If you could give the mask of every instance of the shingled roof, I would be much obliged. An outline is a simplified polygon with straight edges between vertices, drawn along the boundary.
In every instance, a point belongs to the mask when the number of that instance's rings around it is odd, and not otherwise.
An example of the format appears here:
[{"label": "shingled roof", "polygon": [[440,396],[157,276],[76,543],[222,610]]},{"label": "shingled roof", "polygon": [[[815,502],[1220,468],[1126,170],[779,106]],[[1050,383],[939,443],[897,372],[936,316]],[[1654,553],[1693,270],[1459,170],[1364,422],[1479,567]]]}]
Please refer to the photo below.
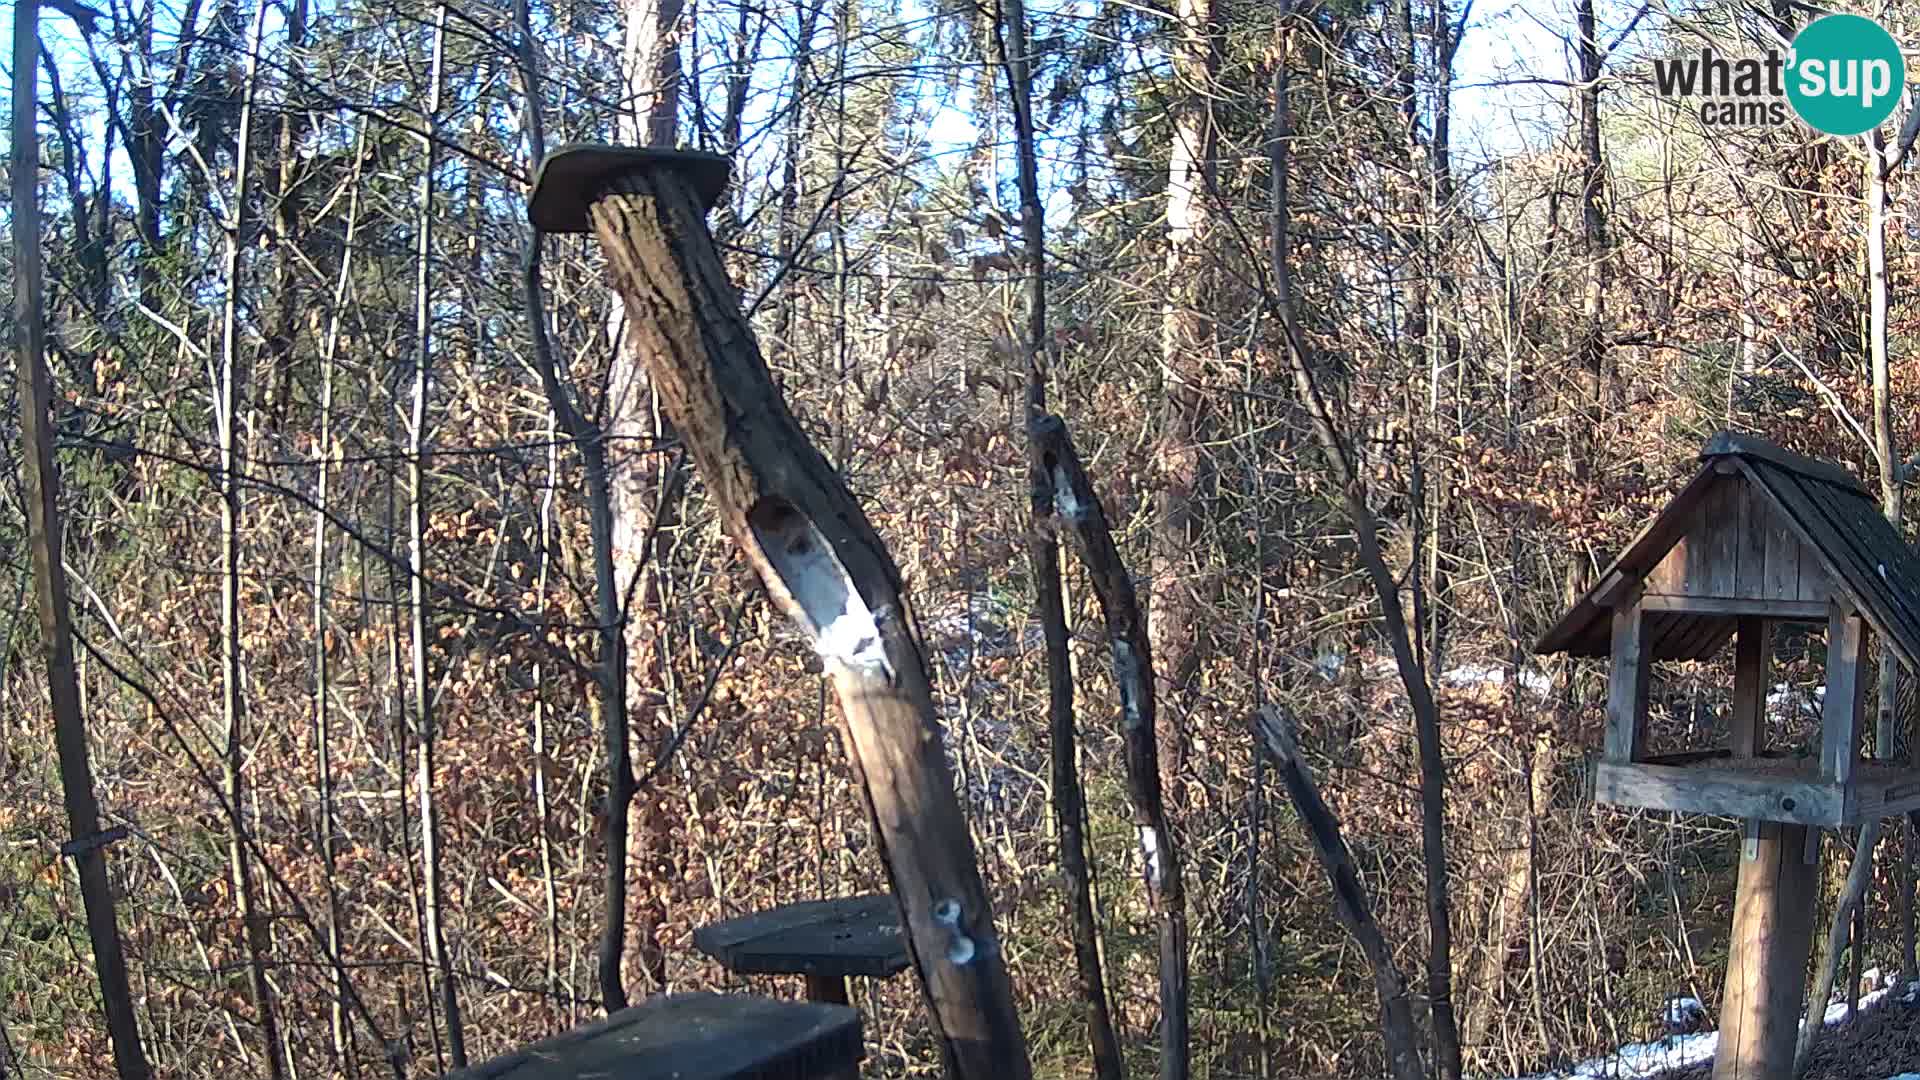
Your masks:
[{"label": "shingled roof", "polygon": [[[1713,510],[1712,499],[1737,477],[1744,479],[1754,503],[1771,509],[1769,524],[1784,526],[1817,561],[1836,595],[1846,597],[1910,668],[1920,670],[1920,559],[1880,511],[1874,499],[1856,478],[1836,465],[1795,454],[1753,436],[1724,432],[1713,437],[1701,452],[1702,469],[1599,578],[1598,584],[1566,613],[1536,644],[1535,652],[1606,657],[1610,649],[1610,609],[1626,584],[1642,582]],[[1735,618],[1728,613],[1668,613],[1654,630],[1656,659],[1704,658],[1718,651],[1732,633]]]}]

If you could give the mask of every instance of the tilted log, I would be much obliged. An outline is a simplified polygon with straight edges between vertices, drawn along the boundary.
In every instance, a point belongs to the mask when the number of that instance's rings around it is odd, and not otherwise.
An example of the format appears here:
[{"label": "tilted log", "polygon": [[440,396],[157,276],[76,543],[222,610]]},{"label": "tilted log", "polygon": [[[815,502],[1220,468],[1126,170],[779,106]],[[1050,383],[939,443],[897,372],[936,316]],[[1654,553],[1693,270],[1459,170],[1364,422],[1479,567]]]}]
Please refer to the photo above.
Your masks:
[{"label": "tilted log", "polygon": [[1331,885],[1337,918],[1362,949],[1373,974],[1380,1005],[1380,1026],[1389,1065],[1389,1076],[1397,1080],[1425,1080],[1406,982],[1371,912],[1368,897],[1344,839],[1338,819],[1324,801],[1299,750],[1298,737],[1292,717],[1269,705],[1256,713],[1255,728],[1263,748],[1278,765],[1285,788],[1303,822]]},{"label": "tilted log", "polygon": [[1158,766],[1153,663],[1146,626],[1130,575],[1121,559],[1103,510],[1059,416],[1034,417],[1030,425],[1031,452],[1050,485],[1055,517],[1061,529],[1070,534],[1085,563],[1107,625],[1112,669],[1119,696],[1128,795],[1140,847],[1147,895],[1158,922],[1163,1044],[1162,1080],[1180,1080],[1189,1074],[1189,1001],[1187,925],[1179,850],[1168,820]]},{"label": "tilted log", "polygon": [[826,665],[841,705],[848,756],[863,785],[883,858],[932,1019],[953,1074],[971,1080],[1024,1080],[1032,1074],[1002,949],[948,769],[923,654],[908,627],[898,571],[845,482],[801,430],[770,375],[704,219],[728,177],[726,159],[697,153],[568,146],[547,156],[537,180],[528,215],[547,231],[594,231],[609,262],[609,272],[659,396],[709,491],[723,527],[753,567],[780,610],[796,624]]}]

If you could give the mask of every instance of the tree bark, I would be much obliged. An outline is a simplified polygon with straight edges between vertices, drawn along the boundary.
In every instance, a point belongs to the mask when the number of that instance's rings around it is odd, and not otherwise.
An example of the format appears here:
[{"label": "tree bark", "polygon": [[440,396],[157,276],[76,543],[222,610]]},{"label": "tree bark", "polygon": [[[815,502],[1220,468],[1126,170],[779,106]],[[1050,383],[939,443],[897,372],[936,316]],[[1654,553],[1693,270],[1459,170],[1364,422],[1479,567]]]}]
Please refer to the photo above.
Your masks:
[{"label": "tree bark", "polygon": [[[1314,379],[1312,356],[1299,327],[1292,297],[1288,179],[1290,127],[1286,49],[1283,43],[1274,78],[1270,147],[1271,218],[1270,269],[1273,285],[1268,300],[1280,320],[1284,351],[1300,403],[1307,413],[1315,437],[1343,494],[1344,509],[1355,534],[1359,560],[1373,587],[1396,666],[1412,708],[1418,745],[1429,946],[1427,965],[1428,996],[1432,1015],[1435,1069],[1442,1080],[1458,1080],[1463,1066],[1452,997],[1452,958],[1449,883],[1444,831],[1446,774],[1438,710],[1425,668],[1415,655],[1395,579],[1379,545],[1379,526],[1366,499],[1365,487],[1347,445]],[[1291,3],[1283,0],[1280,17],[1283,37],[1290,30]]]},{"label": "tree bark", "polygon": [[1120,558],[1099,499],[1093,491],[1062,420],[1046,415],[1032,421],[1032,436],[1048,486],[1057,528],[1070,532],[1086,566],[1105,618],[1115,682],[1121,705],[1120,729],[1125,750],[1127,789],[1140,849],[1147,897],[1158,922],[1162,1027],[1161,1080],[1183,1080],[1189,1073],[1189,1029],[1188,932],[1179,848],[1167,816],[1158,759],[1153,651],[1130,576]]},{"label": "tree bark", "polygon": [[[1098,944],[1098,927],[1091,896],[1091,878],[1082,826],[1086,814],[1084,793],[1078,772],[1073,679],[1058,540],[1044,525],[1052,516],[1053,492],[1042,443],[1030,437],[1028,458],[1030,494],[1027,546],[1046,649],[1049,690],[1049,743],[1056,838],[1065,886],[1079,992],[1087,1010],[1088,1037],[1097,1080],[1122,1080],[1125,1064],[1112,1023]],[[1044,207],[1040,199],[1031,98],[1031,60],[1023,0],[1004,0],[996,21],[999,50],[1013,106],[1028,293],[1027,332],[1027,417],[1030,424],[1045,412],[1048,368]]]},{"label": "tree bark", "polygon": [[1292,719],[1273,706],[1267,706],[1257,715],[1256,726],[1264,750],[1276,762],[1292,802],[1299,813],[1331,885],[1337,917],[1367,958],[1380,1002],[1380,1026],[1391,1075],[1396,1080],[1425,1080],[1407,986],[1371,913],[1368,898],[1341,832],[1339,821],[1324,802],[1299,751],[1297,732]]},{"label": "tree bark", "polygon": [[1167,189],[1167,301],[1162,313],[1161,355],[1165,402],[1155,456],[1160,476],[1148,603],[1151,640],[1160,662],[1158,694],[1164,707],[1158,715],[1161,785],[1175,809],[1184,805],[1183,784],[1188,686],[1199,665],[1197,626],[1205,573],[1195,561],[1197,532],[1206,482],[1202,445],[1205,435],[1205,377],[1212,336],[1203,309],[1217,144],[1217,128],[1212,113],[1220,53],[1214,0],[1176,0],[1171,45],[1175,85]]},{"label": "tree bark", "polygon": [[334,440],[333,423],[335,369],[359,223],[359,194],[367,124],[363,121],[355,142],[353,174],[350,181],[341,267],[335,282],[326,334],[322,345],[319,414],[319,453],[313,521],[314,711],[319,848],[326,877],[327,925],[327,954],[333,962],[333,1000],[330,1010],[330,1028],[337,1068],[351,1069],[351,1033],[348,1012],[349,987],[345,968],[341,964],[343,915],[335,868],[335,811],[331,753],[331,631],[327,598],[332,588],[327,529]]},{"label": "tree bark", "polygon": [[59,478],[54,465],[51,423],[52,385],[45,359],[46,338],[40,225],[37,81],[39,69],[38,0],[20,0],[14,5],[10,136],[15,345],[23,461],[22,476],[34,594],[70,839],[66,849],[75,862],[89,938],[117,1074],[124,1080],[147,1080],[152,1075],[141,1042],[106,862],[106,839],[101,832],[74,657],[59,508]]},{"label": "tree bark", "polygon": [[[602,593],[601,623],[623,637],[614,659],[612,643],[603,641],[603,664],[616,664],[624,684],[616,694],[603,685],[603,724],[608,745],[607,912],[599,957],[604,1000],[625,1003],[628,983],[639,980],[647,992],[668,990],[665,951],[657,932],[667,915],[655,869],[671,843],[662,815],[630,813],[637,790],[630,742],[651,733],[656,710],[636,707],[666,684],[665,660],[659,647],[663,629],[662,558],[686,480],[683,464],[658,457],[655,451],[673,436],[670,426],[656,419],[655,397],[643,360],[635,355],[624,311],[617,304],[609,314],[610,363],[596,449],[603,463],[588,466],[591,485],[596,467],[605,473],[606,521],[590,526],[603,533],[610,552],[609,577],[601,583],[596,554],[596,591]],[[682,65],[677,32],[684,0],[622,0],[622,102],[615,121],[623,144],[672,147],[676,141]],[[603,498],[589,489],[590,508]],[[629,956],[628,927],[636,940]],[[619,965],[617,977],[607,965]]]},{"label": "tree bark", "polygon": [[615,179],[590,214],[650,374],[710,493],[722,523],[785,614],[797,624],[823,659],[841,704],[848,755],[861,782],[925,999],[947,1061],[962,1080],[1026,1080],[1032,1073],[996,928],[948,770],[923,657],[908,628],[898,571],[850,491],[798,425],[768,373],[691,189],[669,170],[648,168]]},{"label": "tree bark", "polygon": [[244,934],[251,996],[264,1045],[269,1074],[276,1080],[283,1076],[282,1044],[266,967],[272,950],[270,929],[258,905],[245,821],[246,791],[244,770],[247,713],[240,604],[243,501],[239,473],[241,458],[239,322],[243,247],[246,243],[246,210],[250,168],[251,118],[257,90],[258,61],[267,4],[262,0],[255,5],[235,150],[234,179],[228,220],[224,223],[225,245],[219,409],[222,576],[221,586],[224,782],[230,831],[229,861],[238,912]]},{"label": "tree bark", "polygon": [[418,191],[414,329],[417,351],[414,365],[407,459],[410,496],[408,508],[410,607],[410,668],[414,686],[413,715],[418,756],[417,775],[427,942],[430,960],[435,969],[450,1058],[455,1069],[467,1065],[463,1018],[445,938],[439,831],[434,796],[437,737],[427,653],[429,626],[425,572],[428,490],[427,410],[433,363],[432,344],[432,230],[437,159],[435,133],[441,101],[447,5],[437,4],[431,52],[428,99],[421,142],[424,160]]}]

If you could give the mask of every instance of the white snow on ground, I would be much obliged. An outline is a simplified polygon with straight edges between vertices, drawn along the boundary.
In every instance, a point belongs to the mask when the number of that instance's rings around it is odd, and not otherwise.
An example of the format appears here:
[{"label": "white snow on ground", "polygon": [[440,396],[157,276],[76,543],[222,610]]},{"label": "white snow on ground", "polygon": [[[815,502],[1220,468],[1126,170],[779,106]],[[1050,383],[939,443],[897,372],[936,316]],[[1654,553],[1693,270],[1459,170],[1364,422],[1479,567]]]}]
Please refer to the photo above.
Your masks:
[{"label": "white snow on ground", "polygon": [[[1683,1068],[1712,1059],[1717,1047],[1718,1031],[1668,1037],[1651,1042],[1626,1045],[1609,1054],[1584,1061],[1569,1069],[1540,1073],[1519,1080],[1635,1080],[1655,1075],[1665,1070]],[[1829,1025],[1837,1023],[1845,1016],[1845,1003],[1834,1003],[1828,1007],[1823,1021]],[[1891,990],[1881,989],[1859,998],[1858,1007],[1863,1009],[1883,999]],[[1911,1001],[1920,989],[1920,982],[1909,985],[1907,1000]],[[1920,1074],[1909,1074],[1892,1080],[1920,1080]]]},{"label": "white snow on ground", "polygon": [[[1490,664],[1464,664],[1445,670],[1440,677],[1441,684],[1456,687],[1479,685],[1501,686],[1505,684],[1508,672],[1506,668]],[[1544,697],[1552,690],[1552,681],[1545,673],[1523,667],[1518,673],[1517,681],[1521,687],[1537,696]]]}]

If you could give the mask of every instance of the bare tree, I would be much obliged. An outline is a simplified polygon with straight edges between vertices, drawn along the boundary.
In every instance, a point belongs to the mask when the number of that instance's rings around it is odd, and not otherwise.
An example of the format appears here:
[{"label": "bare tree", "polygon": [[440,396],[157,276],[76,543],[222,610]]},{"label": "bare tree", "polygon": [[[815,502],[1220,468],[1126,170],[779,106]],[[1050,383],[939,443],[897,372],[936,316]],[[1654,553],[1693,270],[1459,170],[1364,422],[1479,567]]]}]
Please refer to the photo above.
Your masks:
[{"label": "bare tree", "polygon": [[255,7],[245,68],[242,105],[234,152],[234,182],[223,228],[225,243],[218,420],[219,427],[222,560],[221,619],[225,786],[230,829],[230,865],[236,901],[245,936],[252,1001],[261,1031],[269,1074],[277,1080],[284,1075],[283,1050],[267,966],[272,947],[268,923],[259,909],[245,819],[247,800],[245,778],[247,701],[241,607],[243,490],[242,486],[240,314],[244,286],[242,256],[247,240],[252,121],[267,1],[260,0]]},{"label": "bare tree", "polygon": [[[1098,942],[1083,824],[1087,810],[1078,770],[1073,678],[1058,540],[1044,525],[1053,516],[1053,483],[1046,466],[1044,443],[1029,437],[1030,521],[1027,544],[1046,647],[1049,694],[1049,745],[1057,848],[1067,887],[1067,902],[1080,994],[1087,1008],[1088,1037],[1098,1080],[1121,1080],[1125,1065],[1112,1024]],[[1022,0],[1003,0],[995,25],[997,44],[1012,100],[1028,293],[1026,413],[1030,425],[1045,414],[1048,370],[1047,305],[1044,208],[1040,198],[1032,100],[1032,68],[1026,10]]]},{"label": "bare tree", "polygon": [[428,97],[424,111],[424,129],[419,138],[424,159],[418,185],[416,220],[414,336],[416,347],[408,428],[408,564],[410,588],[409,655],[414,692],[413,717],[418,755],[417,787],[421,834],[421,862],[425,888],[425,916],[429,958],[435,968],[451,1060],[455,1069],[467,1066],[467,1056],[459,996],[445,939],[440,838],[434,796],[437,732],[426,646],[430,632],[426,570],[428,489],[427,484],[427,412],[433,362],[433,236],[435,181],[438,147],[435,132],[441,106],[447,4],[436,5],[430,60]]},{"label": "bare tree", "polygon": [[146,1080],[152,1074],[141,1041],[106,863],[107,836],[101,831],[74,655],[59,506],[60,481],[53,460],[51,380],[45,360],[46,332],[41,249],[37,88],[39,65],[39,0],[22,0],[14,6],[10,160],[15,343],[23,459],[22,474],[34,592],[70,839],[63,852],[74,860],[116,1068],[121,1080]]}]

